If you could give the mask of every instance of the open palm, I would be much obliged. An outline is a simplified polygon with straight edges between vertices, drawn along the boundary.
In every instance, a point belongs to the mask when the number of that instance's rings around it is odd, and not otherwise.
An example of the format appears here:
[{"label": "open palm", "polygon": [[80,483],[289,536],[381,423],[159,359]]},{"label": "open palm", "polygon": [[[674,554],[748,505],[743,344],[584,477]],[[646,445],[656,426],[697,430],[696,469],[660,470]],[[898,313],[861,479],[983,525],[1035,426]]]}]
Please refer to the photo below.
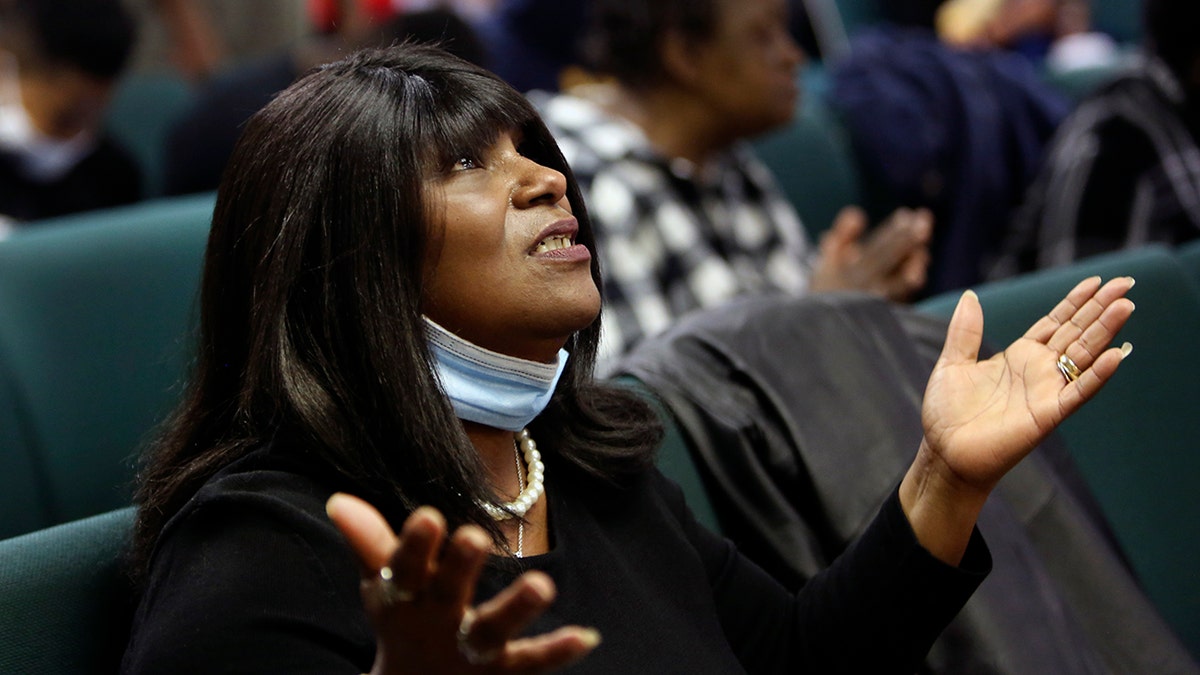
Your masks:
[{"label": "open palm", "polygon": [[[1111,378],[1128,349],[1108,347],[1133,312],[1133,303],[1124,297],[1134,281],[1124,276],[1102,285],[1098,276],[1081,281],[1058,305],[1005,350],[987,360],[977,361],[982,338],[983,314],[975,294],[965,293],[951,320],[946,343],[927,386],[922,412],[926,444],[961,483],[988,491],[1061,422],[1095,394]],[[1057,359],[1065,353],[1082,371],[1078,379],[1069,383],[1058,368]]]}]

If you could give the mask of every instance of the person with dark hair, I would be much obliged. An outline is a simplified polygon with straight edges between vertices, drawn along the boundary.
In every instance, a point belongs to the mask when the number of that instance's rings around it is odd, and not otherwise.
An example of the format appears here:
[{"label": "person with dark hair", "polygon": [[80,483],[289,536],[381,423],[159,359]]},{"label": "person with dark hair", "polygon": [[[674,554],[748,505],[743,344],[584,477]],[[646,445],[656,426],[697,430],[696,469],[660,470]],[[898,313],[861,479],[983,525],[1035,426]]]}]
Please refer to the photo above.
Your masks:
[{"label": "person with dark hair", "polygon": [[358,53],[318,68],[284,91],[247,122],[217,196],[202,282],[199,354],[189,392],[153,447],[140,475],[133,565],[143,587],[122,672],[535,673],[575,664],[572,672],[910,672],[928,644],[985,575],[991,560],[973,523],[991,488],[1047,433],[1100,389],[1129,350],[1106,347],[1131,314],[1130,279],[1086,280],[1000,356],[977,362],[982,316],[977,297],[964,294],[928,389],[923,416],[926,435],[911,470],[855,547],[794,595],[693,519],[678,489],[651,466],[662,431],[652,408],[631,391],[591,379],[599,337],[600,273],[592,228],[579,187],[550,133],[526,99],[493,74],[434,48],[404,45]]},{"label": "person with dark hair", "polygon": [[313,5],[313,33],[288,48],[217,74],[200,91],[196,101],[171,127],[164,150],[165,194],[176,195],[215,190],[241,128],[247,118],[309,69],[321,63],[334,60],[356,49],[406,40],[437,43],[461,57],[479,64],[484,64],[485,50],[469,23],[450,10],[434,9],[396,13],[390,4],[357,0],[330,0]]},{"label": "person with dark hair", "polygon": [[132,202],[141,198],[141,174],[133,157],[104,133],[104,117],[116,83],[126,64],[135,41],[134,20],[118,0],[11,0],[0,5],[0,220],[15,223]]},{"label": "person with dark hair", "polygon": [[535,90],[557,91],[561,84],[563,71],[577,63],[577,43],[587,16],[589,0],[497,0],[494,10],[475,21],[474,25],[487,49],[489,67],[520,92]]},{"label": "person with dark hair", "polygon": [[583,40],[584,65],[611,82],[581,86],[554,96],[536,92],[531,94],[568,158],[594,211],[600,253],[607,276],[603,364],[610,364],[643,337],[658,334],[691,309],[717,306],[737,295],[774,292],[796,295],[809,291],[857,288],[900,301],[911,297],[924,285],[933,220],[927,210],[900,209],[868,234],[866,213],[855,207],[841,211],[815,251],[795,210],[744,141],[789,123],[798,105],[797,70],[804,58],[789,32],[786,0],[667,0],[651,3],[634,0],[593,0],[591,22]]},{"label": "person with dark hair", "polygon": [[1200,237],[1200,43],[1196,31],[1200,24],[1200,4],[1187,0],[1143,0],[1144,41],[1142,52],[1132,68],[1083,99],[1056,131],[1038,173],[1009,226],[1001,249],[988,266],[989,278],[1003,278],[1033,270],[1063,265],[1097,254],[1133,248],[1153,242],[1177,245]]}]

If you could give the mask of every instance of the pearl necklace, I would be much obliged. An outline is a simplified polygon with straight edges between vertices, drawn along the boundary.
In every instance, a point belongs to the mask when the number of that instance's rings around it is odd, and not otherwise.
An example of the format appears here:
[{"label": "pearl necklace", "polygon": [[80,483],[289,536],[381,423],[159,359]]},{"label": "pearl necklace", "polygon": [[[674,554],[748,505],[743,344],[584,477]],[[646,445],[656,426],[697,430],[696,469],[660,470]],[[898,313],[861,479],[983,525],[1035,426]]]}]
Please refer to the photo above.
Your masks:
[{"label": "pearl necklace", "polygon": [[[480,502],[480,506],[495,520],[501,521],[513,518],[523,518],[529,510],[540,498],[544,490],[544,466],[535,442],[529,435],[527,429],[522,429],[516,436],[525,459],[525,473],[529,481],[522,486],[518,495],[514,500],[498,505],[487,502]],[[518,455],[518,482],[523,484],[520,467]],[[513,452],[517,452],[516,445]]]}]

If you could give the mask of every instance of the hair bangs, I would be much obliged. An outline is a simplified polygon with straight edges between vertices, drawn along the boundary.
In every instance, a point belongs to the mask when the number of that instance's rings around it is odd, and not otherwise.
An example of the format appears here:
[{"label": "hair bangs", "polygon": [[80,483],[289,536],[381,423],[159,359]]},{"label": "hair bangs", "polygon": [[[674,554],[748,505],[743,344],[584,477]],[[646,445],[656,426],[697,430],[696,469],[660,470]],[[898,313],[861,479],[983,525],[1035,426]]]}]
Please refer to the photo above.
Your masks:
[{"label": "hair bangs", "polygon": [[464,69],[460,71],[447,71],[441,81],[431,82],[431,94],[418,126],[425,170],[436,173],[447,169],[464,156],[479,158],[499,140],[501,134],[508,132],[522,132],[537,116],[536,112],[524,97],[486,75],[470,70]]}]

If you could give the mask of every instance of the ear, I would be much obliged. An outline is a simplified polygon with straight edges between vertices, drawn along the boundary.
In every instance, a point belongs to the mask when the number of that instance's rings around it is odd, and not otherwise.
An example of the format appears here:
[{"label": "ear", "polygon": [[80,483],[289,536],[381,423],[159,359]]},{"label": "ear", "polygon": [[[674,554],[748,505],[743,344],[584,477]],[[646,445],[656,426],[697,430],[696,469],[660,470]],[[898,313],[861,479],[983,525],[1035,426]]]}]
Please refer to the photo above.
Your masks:
[{"label": "ear", "polygon": [[662,37],[659,47],[659,57],[665,75],[671,80],[690,87],[703,79],[703,70],[700,64],[700,58],[701,46],[694,39],[687,36],[677,29],[668,29]]}]

